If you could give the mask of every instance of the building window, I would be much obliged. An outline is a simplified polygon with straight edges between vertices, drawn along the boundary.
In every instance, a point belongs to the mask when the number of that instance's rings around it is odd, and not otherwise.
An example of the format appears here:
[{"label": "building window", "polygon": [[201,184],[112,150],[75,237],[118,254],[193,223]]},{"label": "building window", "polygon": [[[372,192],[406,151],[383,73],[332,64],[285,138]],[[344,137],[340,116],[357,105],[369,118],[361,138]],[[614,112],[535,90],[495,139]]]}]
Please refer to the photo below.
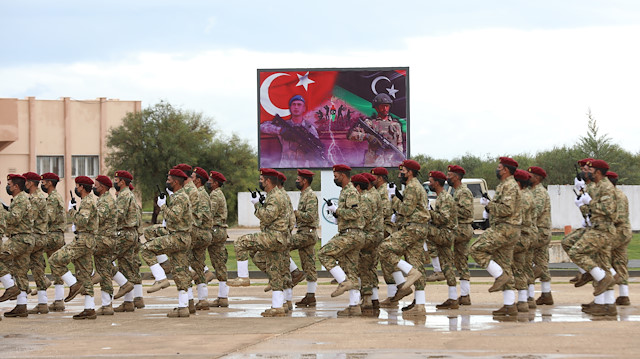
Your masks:
[{"label": "building window", "polygon": [[64,177],[64,156],[37,156],[37,172],[40,174],[51,172],[57,174],[60,178]]},{"label": "building window", "polygon": [[72,177],[84,176],[93,177],[98,176],[99,168],[99,156],[72,156]]}]

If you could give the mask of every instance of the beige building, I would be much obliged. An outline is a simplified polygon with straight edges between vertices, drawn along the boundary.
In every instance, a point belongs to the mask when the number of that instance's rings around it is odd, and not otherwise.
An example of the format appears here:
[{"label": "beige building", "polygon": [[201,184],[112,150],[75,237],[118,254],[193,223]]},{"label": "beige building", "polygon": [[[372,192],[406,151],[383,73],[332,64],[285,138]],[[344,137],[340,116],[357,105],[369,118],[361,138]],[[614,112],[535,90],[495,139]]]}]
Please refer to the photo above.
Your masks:
[{"label": "beige building", "polygon": [[[0,172],[1,188],[7,185],[6,176],[11,173],[23,173],[31,171],[41,174],[47,172],[57,173],[61,178],[57,188],[67,203],[69,199],[69,189],[75,188],[74,178],[83,175],[93,178],[108,171],[104,163],[107,151],[106,137],[110,128],[119,126],[127,113],[141,111],[141,101],[124,101],[102,98],[94,100],[73,100],[69,98],[62,98],[58,100],[37,100],[33,96],[25,99],[0,98]],[[3,189],[0,193],[1,200],[8,204],[11,198]]]}]

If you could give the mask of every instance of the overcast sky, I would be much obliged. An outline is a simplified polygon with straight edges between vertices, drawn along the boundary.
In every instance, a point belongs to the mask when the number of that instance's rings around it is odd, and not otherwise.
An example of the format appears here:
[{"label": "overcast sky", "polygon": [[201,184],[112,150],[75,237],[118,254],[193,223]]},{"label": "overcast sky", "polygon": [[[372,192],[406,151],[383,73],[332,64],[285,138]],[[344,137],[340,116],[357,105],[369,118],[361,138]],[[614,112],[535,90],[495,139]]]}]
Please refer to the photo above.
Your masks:
[{"label": "overcast sky", "polygon": [[165,100],[184,109],[199,111],[214,119],[217,127],[225,132],[233,132],[257,146],[257,68],[352,67],[408,66],[410,70],[411,153],[449,159],[471,153],[484,157],[537,152],[573,143],[587,132],[587,112],[590,108],[602,132],[632,153],[640,152],[640,117],[637,105],[640,101],[640,1],[513,1],[274,1],[155,1],[109,1],[98,5],[85,1],[2,1],[0,5],[0,97],[51,99],[69,97],[80,100],[101,97],[143,101],[143,107]]}]

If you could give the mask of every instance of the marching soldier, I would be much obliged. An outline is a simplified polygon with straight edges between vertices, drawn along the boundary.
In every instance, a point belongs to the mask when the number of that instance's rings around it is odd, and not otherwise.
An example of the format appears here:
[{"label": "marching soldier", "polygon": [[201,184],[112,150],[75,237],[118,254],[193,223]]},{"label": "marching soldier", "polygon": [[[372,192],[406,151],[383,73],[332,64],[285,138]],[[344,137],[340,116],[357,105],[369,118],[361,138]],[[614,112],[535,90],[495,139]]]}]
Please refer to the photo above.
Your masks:
[{"label": "marching soldier", "polygon": [[6,208],[3,217],[5,217],[7,241],[2,244],[0,254],[0,278],[6,290],[0,298],[0,302],[17,298],[16,308],[4,313],[4,317],[28,317],[27,306],[27,292],[29,288],[29,283],[27,275],[29,268],[29,257],[34,245],[32,236],[33,224],[33,219],[31,215],[31,206],[25,187],[26,178],[19,174],[8,174],[6,192],[14,198],[10,206],[2,205]]},{"label": "marching soldier", "polygon": [[377,268],[379,260],[378,248],[384,237],[384,228],[383,205],[379,193],[372,183],[376,180],[375,176],[369,173],[363,173],[362,176],[368,181],[361,192],[361,199],[368,207],[367,211],[371,212],[371,217],[365,214],[367,221],[364,228],[365,238],[365,243],[363,247],[360,251],[359,268],[361,283],[362,310],[375,310],[379,309],[379,302],[374,304],[373,299],[373,291],[378,289],[378,279]]},{"label": "marching soldier", "polygon": [[197,189],[197,200],[192,203],[192,207],[194,222],[191,232],[192,242],[191,258],[190,259],[191,267],[194,271],[194,281],[196,285],[198,298],[199,300],[195,308],[197,310],[209,310],[209,305],[207,301],[208,293],[207,282],[205,276],[205,271],[206,251],[212,240],[212,236],[211,232],[212,224],[211,207],[209,195],[206,191],[204,185],[208,182],[209,177],[206,171],[200,167],[196,167],[191,176],[192,182]]},{"label": "marching soldier", "polygon": [[[72,319],[96,319],[93,285],[90,277],[93,269],[92,255],[96,244],[95,236],[98,226],[98,217],[95,200],[91,194],[94,181],[85,176],[79,176],[75,178],[76,185],[75,194],[82,199],[78,208],[74,198],[69,202],[68,211],[68,218],[73,222],[72,231],[77,234],[74,241],[66,244],[53,254],[50,261],[52,272],[61,277],[65,283],[70,287],[68,296],[63,301],[68,302],[80,293],[85,295],[84,309],[81,313],[74,315]],[[66,267],[70,262],[74,262],[77,280]]]},{"label": "marching soldier", "polygon": [[[615,188],[617,208],[617,217],[615,221],[616,233],[615,239],[612,243],[611,256],[611,263],[613,268],[616,272],[614,278],[619,286],[619,296],[615,302],[618,305],[626,306],[630,305],[628,283],[628,270],[627,266],[628,260],[627,249],[632,237],[632,235],[629,218],[629,204],[627,196],[617,187],[618,178],[618,174],[614,172],[607,172],[607,176]],[[613,296],[612,292],[607,294]]]},{"label": "marching soldier", "polygon": [[[371,170],[371,172],[375,177],[375,179],[372,183],[376,188],[381,200],[382,212],[384,224],[383,238],[386,238],[397,230],[395,224],[392,220],[394,210],[391,208],[391,200],[392,196],[395,196],[395,184],[388,181],[388,172],[386,168],[380,167],[376,167]],[[392,275],[383,271],[383,277],[387,287],[387,296],[390,298],[394,296],[397,290]],[[378,288],[373,288],[372,293],[372,302],[374,309],[378,309],[380,305],[379,298]]]},{"label": "marching soldier", "polygon": [[516,161],[508,157],[501,157],[496,170],[496,175],[500,181],[495,193],[494,198],[490,201],[483,197],[481,201],[490,216],[491,227],[483,233],[470,249],[471,255],[480,266],[484,267],[495,280],[494,284],[489,288],[489,292],[503,291],[503,307],[493,312],[493,316],[517,315],[517,308],[515,304],[515,294],[513,290],[514,279],[512,273],[512,263],[514,246],[520,234],[520,227],[522,220],[520,209],[521,201],[520,190],[513,176],[518,166]]},{"label": "marching soldier", "polygon": [[96,244],[94,254],[95,269],[100,278],[101,298],[101,307],[96,311],[96,315],[114,315],[114,310],[112,306],[113,288],[112,283],[114,267],[112,263],[116,244],[117,210],[116,202],[110,192],[112,185],[112,181],[106,176],[100,175],[96,177],[93,193],[98,197],[96,205],[98,216],[98,228],[96,236]]},{"label": "marching soldier", "polygon": [[531,278],[533,278],[533,272],[531,266],[531,262],[527,262],[527,253],[531,252],[530,248],[533,235],[537,234],[534,225],[535,214],[532,216],[535,211],[534,195],[529,186],[531,175],[526,171],[518,169],[513,175],[520,188],[521,201],[520,209],[522,218],[522,222],[520,234],[514,246],[513,253],[512,269],[514,277],[514,285],[518,295],[517,306],[517,311],[526,313],[529,311],[528,294],[528,285]]},{"label": "marching soldier", "polygon": [[[533,256],[533,270],[534,278],[540,278],[541,282],[541,295],[535,302],[536,305],[552,305],[554,304],[551,292],[551,278],[548,266],[549,260],[549,253],[548,249],[551,238],[551,227],[550,198],[547,191],[541,182],[545,179],[547,175],[545,170],[536,166],[531,166],[528,170],[531,175],[531,184],[534,202],[535,210],[533,210],[535,223],[532,223],[532,227],[535,231],[531,238],[531,244]],[[529,297],[533,297],[533,290],[531,287]]]},{"label": "marching soldier", "polygon": [[[47,202],[47,213],[48,229],[47,240],[45,250],[47,257],[50,263],[52,255],[59,249],[63,247],[65,243],[64,238],[64,232],[66,229],[66,212],[64,208],[64,201],[61,195],[56,189],[57,184],[60,180],[57,174],[49,172],[42,174],[42,182],[41,187],[44,192],[48,193]],[[51,311],[57,312],[64,311],[64,283],[60,277],[52,273],[55,291],[54,302],[47,308]]]},{"label": "marching soldier", "polygon": [[[210,171],[207,186],[211,188],[210,198],[212,221],[212,241],[208,248],[208,251],[215,275],[219,283],[218,292],[218,297],[214,301],[209,303],[210,307],[228,307],[228,300],[227,271],[226,264],[228,257],[228,253],[225,244],[228,237],[227,232],[227,205],[225,196],[221,189],[226,179],[224,175],[215,171]],[[208,281],[212,274],[205,269],[205,276]]]}]

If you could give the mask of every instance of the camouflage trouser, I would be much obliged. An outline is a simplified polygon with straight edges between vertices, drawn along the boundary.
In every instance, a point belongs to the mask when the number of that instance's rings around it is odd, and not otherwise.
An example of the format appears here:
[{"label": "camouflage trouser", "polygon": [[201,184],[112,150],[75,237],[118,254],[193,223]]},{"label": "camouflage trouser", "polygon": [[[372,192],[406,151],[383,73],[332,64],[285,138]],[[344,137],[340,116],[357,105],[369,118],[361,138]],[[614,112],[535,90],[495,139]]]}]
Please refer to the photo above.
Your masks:
[{"label": "camouflage trouser", "polygon": [[212,240],[212,236],[210,230],[196,227],[193,227],[191,233],[192,242],[191,247],[190,264],[192,269],[195,271],[196,275],[195,284],[199,284],[206,283],[204,275],[204,270],[206,259],[206,251]]},{"label": "camouflage trouser", "polygon": [[439,259],[442,271],[445,277],[448,286],[456,286],[456,281],[454,267],[452,247],[453,239],[453,233],[451,230],[444,228],[439,228],[432,225],[428,227],[427,234],[427,246],[429,250],[429,254],[433,257],[431,250],[433,249]]},{"label": "camouflage trouser", "polygon": [[53,275],[63,276],[68,270],[67,266],[70,262],[74,263],[77,281],[82,283],[86,295],[94,296],[93,285],[91,279],[91,274],[93,270],[93,264],[92,257],[95,246],[95,235],[86,233],[79,233],[72,242],[66,244],[60,249],[54,253],[50,260],[50,264]]},{"label": "camouflage trouser", "polygon": [[[49,232],[47,235],[47,241],[45,247],[45,251],[50,262],[51,256],[58,250],[64,246],[65,242],[64,236],[64,232],[60,231],[53,232]],[[54,285],[63,285],[64,283],[60,277],[52,273],[53,281]]]},{"label": "camouflage trouser", "polygon": [[0,249],[0,277],[10,273],[13,276],[16,284],[20,291],[29,291],[28,271],[29,271],[30,254],[34,245],[31,234],[16,234],[9,237],[7,241],[1,244]]},{"label": "camouflage trouser", "polygon": [[169,258],[169,262],[172,268],[173,278],[178,290],[188,290],[191,286],[191,276],[188,270],[189,262],[189,254],[191,246],[191,237],[190,232],[174,232],[164,236],[158,237],[144,243],[141,247],[141,257],[148,263],[154,261],[157,255],[166,254]]},{"label": "camouflage trouser", "polygon": [[139,261],[138,254],[139,239],[137,229],[121,229],[118,233],[116,239],[115,251],[113,259],[117,261],[120,272],[130,281],[134,284],[141,284],[141,276],[139,270],[139,265],[137,261]]},{"label": "camouflage trouser", "polygon": [[45,272],[46,264],[44,256],[45,246],[46,248],[47,239],[46,235],[42,234],[32,234],[34,245],[30,254],[30,263],[29,268],[31,271],[38,290],[46,290],[45,281]]},{"label": "camouflage trouser", "polygon": [[[237,261],[243,261],[248,260],[250,255],[260,252],[259,256],[264,257],[264,270],[269,278],[269,283],[273,291],[282,291],[285,287],[285,274],[289,273],[288,262],[288,243],[287,239],[288,233],[272,231],[253,233],[241,236],[234,244]],[[283,263],[287,263],[286,267]]]},{"label": "camouflage trouser", "polygon": [[328,271],[339,265],[344,271],[348,279],[359,289],[358,282],[358,267],[360,251],[364,244],[365,240],[363,231],[358,229],[348,229],[336,235],[319,250],[318,255],[319,261]]},{"label": "camouflage trouser", "polygon": [[[423,245],[424,241],[427,236],[427,227],[418,225],[409,225],[400,229],[383,240],[379,247],[379,253],[381,265],[385,278],[392,277],[391,273],[398,270],[396,266],[403,256],[409,264],[422,273],[421,278],[415,282],[415,290],[423,290],[426,283],[426,272],[424,267],[425,255]],[[387,285],[395,283],[393,280]]]},{"label": "camouflage trouser", "polygon": [[470,280],[470,273],[468,264],[469,246],[470,241],[473,235],[473,229],[471,223],[459,223],[457,227],[453,231],[453,262],[458,272],[460,280]]},{"label": "camouflage trouser", "polygon": [[316,282],[317,280],[316,264],[315,259],[315,246],[318,240],[317,234],[315,229],[307,228],[299,228],[296,233],[292,235],[290,247],[291,250],[298,250],[302,268],[306,277],[306,281],[311,282]]},{"label": "camouflage trouser", "polygon": [[568,255],[570,250],[577,241],[583,236],[586,231],[586,228],[580,228],[575,230],[574,230],[567,235],[561,240],[561,244],[564,250],[567,254]]},{"label": "camouflage trouser", "polygon": [[378,288],[378,276],[377,269],[379,258],[378,248],[383,238],[383,232],[365,232],[365,246],[360,250],[359,259],[359,271],[361,282],[361,295],[370,295],[373,293],[372,288]]},{"label": "camouflage trouser", "polygon": [[[277,257],[283,262],[276,268],[280,271],[279,277],[282,277],[283,289],[289,289],[293,288],[293,284],[291,272],[289,270],[289,249],[285,255]],[[250,250],[249,255],[254,263],[262,272],[267,273],[268,264],[267,261],[267,256],[268,254],[264,251],[260,251]]]},{"label": "camouflage trouser", "polygon": [[511,279],[503,288],[503,290],[513,290],[514,281],[513,277],[512,268],[513,253],[514,247],[520,233],[520,228],[519,226],[502,223],[491,227],[482,234],[477,241],[472,244],[470,250],[470,254],[479,266],[486,268],[491,260],[495,261]]},{"label": "camouflage trouser", "polygon": [[133,276],[135,277],[130,281],[134,284],[142,284],[142,276],[140,270],[142,263],[140,252],[142,247],[139,237],[139,233],[136,228],[136,236],[135,234],[136,239],[134,244],[133,261],[133,272],[138,275]]},{"label": "camouflage trouser", "polygon": [[534,226],[534,231],[532,232],[531,243],[531,248],[533,252],[533,264],[542,270],[542,274],[540,278],[541,282],[547,282],[551,281],[551,278],[548,263],[549,265],[549,244],[551,240],[551,232],[549,228],[537,228],[536,231]]},{"label": "camouflage trouser", "polygon": [[223,282],[227,282],[227,270],[226,263],[228,259],[228,253],[225,244],[228,237],[226,228],[217,226],[212,228],[212,241],[208,248],[208,251],[213,269],[214,270],[218,281]]},{"label": "camouflage trouser", "polygon": [[611,243],[615,236],[608,231],[604,231],[593,228],[588,228],[583,234],[573,245],[569,251],[568,254],[572,261],[579,267],[588,272],[595,267],[599,266],[607,272],[610,267],[610,255]]},{"label": "camouflage trouser", "polygon": [[[395,282],[392,276],[391,272],[388,272],[383,270],[383,278],[386,284],[394,284]],[[382,239],[381,243],[387,239],[390,235],[396,231],[394,226],[393,228],[392,226],[392,231],[388,232],[389,226],[385,226],[384,238]],[[424,253],[425,257],[428,257],[428,253]],[[378,259],[379,257],[379,248],[378,250]]]},{"label": "camouflage trouser", "polygon": [[611,264],[622,280],[622,284],[628,285],[628,279],[629,275],[627,266],[628,262],[627,248],[632,238],[632,232],[629,225],[624,225],[616,227],[617,233],[611,247]]},{"label": "camouflage trouser", "polygon": [[513,249],[513,256],[512,269],[514,277],[514,285],[516,290],[526,290],[530,281],[530,278],[533,278],[532,262],[527,262],[527,254],[532,252],[530,248],[531,242],[531,231],[528,229],[522,229],[519,237]]},{"label": "camouflage trouser", "polygon": [[[156,224],[146,228],[143,232],[146,242],[152,241],[153,239],[168,235],[169,233],[166,227],[162,226],[162,224]],[[143,258],[149,267],[153,265],[158,263],[156,257],[144,258]]]},{"label": "camouflage trouser", "polygon": [[113,259],[116,239],[111,236],[96,236],[96,245],[93,253],[96,272],[101,276],[100,287],[102,292],[113,294],[113,289],[112,280],[114,273]]}]

